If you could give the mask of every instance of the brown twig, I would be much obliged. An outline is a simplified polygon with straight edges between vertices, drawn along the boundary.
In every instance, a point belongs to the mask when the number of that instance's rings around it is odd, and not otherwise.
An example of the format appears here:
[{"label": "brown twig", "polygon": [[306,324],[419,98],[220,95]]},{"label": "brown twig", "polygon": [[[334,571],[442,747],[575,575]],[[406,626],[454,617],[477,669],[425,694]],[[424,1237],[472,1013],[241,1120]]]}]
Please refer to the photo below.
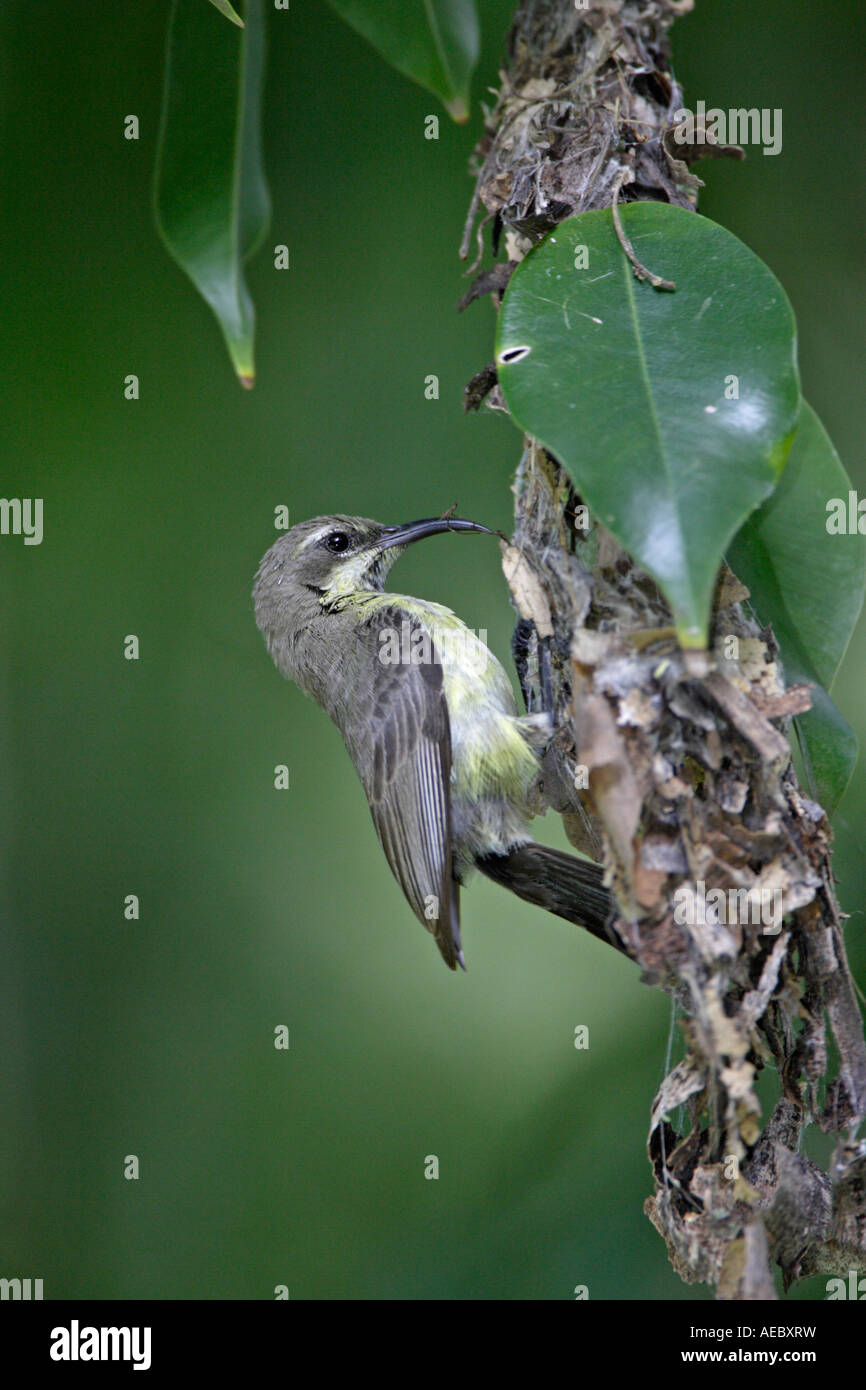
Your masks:
[{"label": "brown twig", "polygon": [[632,245],[623,228],[619,212],[619,193],[624,185],[633,182],[634,178],[633,172],[626,166],[619,173],[612,187],[611,212],[617,237],[624,252],[632,265],[636,279],[643,281],[648,281],[653,288],[674,291],[676,287],[675,282],[669,281],[649,270],[637,257]]}]

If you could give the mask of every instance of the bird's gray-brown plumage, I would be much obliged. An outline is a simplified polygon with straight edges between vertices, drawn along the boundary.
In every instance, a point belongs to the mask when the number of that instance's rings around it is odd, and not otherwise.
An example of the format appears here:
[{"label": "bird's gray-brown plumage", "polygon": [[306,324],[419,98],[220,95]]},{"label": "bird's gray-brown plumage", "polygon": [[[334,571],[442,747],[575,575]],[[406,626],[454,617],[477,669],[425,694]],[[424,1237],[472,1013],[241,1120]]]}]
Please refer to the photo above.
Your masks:
[{"label": "bird's gray-brown plumage", "polygon": [[385,856],[415,915],[433,935],[449,968],[462,963],[458,890],[474,866],[522,897],[619,945],[608,925],[613,915],[599,866],[533,843],[527,829],[538,766],[536,721],[518,716],[509,681],[495,657],[448,609],[419,599],[382,592],[387,570],[407,543],[438,531],[487,529],[455,518],[388,528],[368,519],[334,515],[299,523],[275,543],[262,560],[254,590],[256,619],[278,668],[323,707],[340,730],[363,785]]}]

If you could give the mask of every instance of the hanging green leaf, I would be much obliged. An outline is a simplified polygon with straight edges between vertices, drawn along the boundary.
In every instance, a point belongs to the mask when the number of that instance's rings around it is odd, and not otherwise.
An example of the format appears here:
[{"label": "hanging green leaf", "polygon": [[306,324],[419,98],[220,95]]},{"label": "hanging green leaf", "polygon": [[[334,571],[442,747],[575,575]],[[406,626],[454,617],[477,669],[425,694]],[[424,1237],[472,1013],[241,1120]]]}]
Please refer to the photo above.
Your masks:
[{"label": "hanging green leaf", "polygon": [[[856,733],[838,709],[829,693],[821,685],[815,684],[812,690],[812,709],[794,720],[798,744],[806,773],[806,783],[813,798],[819,802],[830,818],[833,814],[850,780],[858,759],[859,745]],[[808,679],[808,673],[804,670],[803,677]]]},{"label": "hanging green leaf", "polygon": [[637,280],[617,238],[609,210],[592,211],[563,221],[516,269],[504,298],[497,332],[496,357],[503,396],[518,425],[541,441],[564,464],[591,510],[658,583],[671,606],[682,646],[704,647],[715,579],[725,548],[750,512],[771,493],[781,472],[797,420],[799,401],[794,317],[784,291],[767,267],[730,232],[691,212],[655,202],[637,202],[620,210],[625,231],[644,266],[676,283],[675,293],[663,292]]},{"label": "hanging green leaf", "polygon": [[452,117],[460,123],[468,119],[471,75],[479,56],[479,26],[474,0],[328,0],[345,21],[371,43],[393,67],[439,97]]},{"label": "hanging green leaf", "polygon": [[220,12],[235,24],[240,27],[244,27],[244,23],[231,4],[229,0],[210,0],[210,3],[216,7]]},{"label": "hanging green leaf", "polygon": [[820,420],[804,401],[798,428],[782,478],[774,494],[747,520],[729,548],[728,562],[751,593],[751,602],[760,622],[773,624],[787,680],[813,682],[813,709],[795,721],[805,764],[813,783],[812,791],[829,813],[835,808],[849,780],[857,755],[857,738],[828,694],[861,609],[866,581],[866,538],[859,533],[856,503],[850,516],[851,483]]},{"label": "hanging green leaf", "polygon": [[262,0],[246,0],[244,30],[227,26],[202,0],[174,0],[169,29],[166,76],[157,162],[155,197],[157,224],[167,248],[193,282],[219,320],[237,376],[247,388],[254,384],[254,309],[244,278],[244,263],[260,243],[267,229],[269,201],[262,163],[260,121],[264,58],[264,17]]}]

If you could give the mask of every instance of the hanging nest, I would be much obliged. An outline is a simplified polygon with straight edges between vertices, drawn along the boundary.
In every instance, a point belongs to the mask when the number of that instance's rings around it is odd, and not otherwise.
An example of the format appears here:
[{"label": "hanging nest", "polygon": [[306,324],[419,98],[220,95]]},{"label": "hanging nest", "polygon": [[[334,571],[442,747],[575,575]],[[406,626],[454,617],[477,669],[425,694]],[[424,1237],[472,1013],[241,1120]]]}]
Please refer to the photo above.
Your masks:
[{"label": "hanging nest", "polygon": [[[503,560],[519,614],[514,653],[529,711],[554,703],[556,733],[544,759],[544,794],[577,848],[602,862],[620,910],[614,930],[648,982],[669,992],[681,1013],[685,1054],[665,1079],[651,1108],[648,1146],[655,1188],[645,1207],[682,1279],[712,1283],[721,1298],[775,1299],[771,1261],[780,1265],[786,1287],[798,1277],[866,1270],[866,1145],[855,1136],[866,1109],[866,1053],[833,884],[827,815],[797,786],[787,734],[791,719],[811,707],[809,686],[787,686],[773,632],[757,623],[748,606],[748,591],[725,566],[717,582],[709,652],[687,654],[675,642],[668,606],[654,583],[592,517],[556,459],[528,438],[515,481],[515,532]],[[699,183],[688,166],[697,154],[742,154],[741,150],[681,145],[672,139],[683,100],[670,68],[666,30],[693,0],[596,0],[585,10],[568,0],[526,0],[510,34],[508,67],[475,157],[476,184],[462,249],[467,255],[477,218],[478,267],[487,224],[496,253],[505,234],[505,259],[476,279],[463,304],[489,291],[497,304],[514,267],[532,245],[567,216],[627,199],[657,199],[694,209]],[[838,1137],[828,1173],[801,1153],[803,1135],[810,1124]],[[467,387],[467,405],[505,408],[491,363]],[[775,1106],[766,1121],[755,1086],[767,1069],[777,1078]]]}]

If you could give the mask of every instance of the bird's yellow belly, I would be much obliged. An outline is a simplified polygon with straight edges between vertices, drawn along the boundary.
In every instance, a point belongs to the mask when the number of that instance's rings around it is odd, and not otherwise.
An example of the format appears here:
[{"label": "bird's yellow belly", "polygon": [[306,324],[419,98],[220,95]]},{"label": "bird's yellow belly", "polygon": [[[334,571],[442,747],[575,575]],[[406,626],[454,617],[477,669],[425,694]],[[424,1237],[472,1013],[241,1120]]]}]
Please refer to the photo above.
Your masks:
[{"label": "bird's yellow belly", "polygon": [[444,689],[449,712],[452,747],[452,793],[469,800],[480,800],[494,795],[524,805],[530,787],[538,772],[537,759],[519,726],[511,687],[503,668],[487,647],[460,623],[460,630],[442,628],[432,634],[442,664]]},{"label": "bird's yellow belly", "polygon": [[[407,596],[384,594],[366,600],[374,606],[389,606],[405,612],[428,633],[432,644],[427,650],[441,662],[443,676],[443,687],[448,707],[452,750],[452,800],[478,802],[493,798],[521,807],[527,806],[529,790],[538,773],[538,759],[521,729],[512,689],[506,673],[493,653],[452,611],[440,605]],[[425,659],[422,647],[413,659]]]}]

